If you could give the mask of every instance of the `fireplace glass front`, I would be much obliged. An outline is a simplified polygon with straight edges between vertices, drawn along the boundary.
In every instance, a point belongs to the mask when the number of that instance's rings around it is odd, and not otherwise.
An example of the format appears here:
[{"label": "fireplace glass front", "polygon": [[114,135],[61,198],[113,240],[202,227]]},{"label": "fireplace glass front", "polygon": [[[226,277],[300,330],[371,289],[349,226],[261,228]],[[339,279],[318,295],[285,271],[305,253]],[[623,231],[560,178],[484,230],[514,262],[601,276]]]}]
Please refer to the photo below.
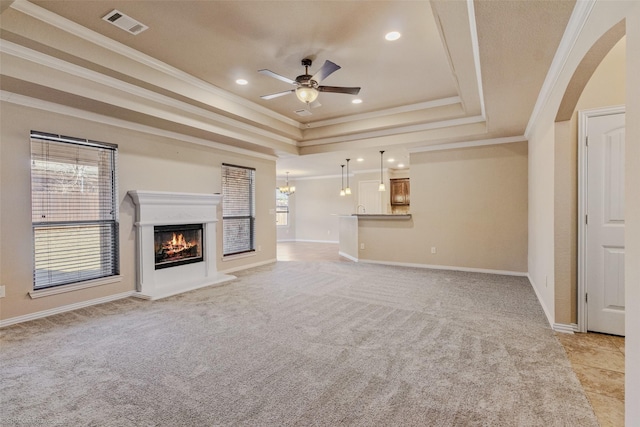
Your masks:
[{"label": "fireplace glass front", "polygon": [[199,262],[203,262],[203,228],[202,224],[191,224],[187,225],[178,225],[154,226],[154,238],[155,270],[186,264]]}]

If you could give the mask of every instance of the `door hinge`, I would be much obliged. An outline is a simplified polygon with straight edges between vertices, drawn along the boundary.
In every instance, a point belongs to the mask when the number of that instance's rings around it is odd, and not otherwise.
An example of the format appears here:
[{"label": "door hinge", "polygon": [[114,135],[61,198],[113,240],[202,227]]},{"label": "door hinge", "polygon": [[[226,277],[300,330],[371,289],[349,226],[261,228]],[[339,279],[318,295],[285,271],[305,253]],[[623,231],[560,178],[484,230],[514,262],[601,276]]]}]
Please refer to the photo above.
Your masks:
[{"label": "door hinge", "polygon": [[585,138],[585,144],[588,148],[589,143],[588,145],[589,140],[587,135]]},{"label": "door hinge", "polygon": [[588,303],[588,293],[585,293],[585,302]]},{"label": "door hinge", "polygon": [[588,214],[586,214],[585,217],[585,225],[588,225]]}]

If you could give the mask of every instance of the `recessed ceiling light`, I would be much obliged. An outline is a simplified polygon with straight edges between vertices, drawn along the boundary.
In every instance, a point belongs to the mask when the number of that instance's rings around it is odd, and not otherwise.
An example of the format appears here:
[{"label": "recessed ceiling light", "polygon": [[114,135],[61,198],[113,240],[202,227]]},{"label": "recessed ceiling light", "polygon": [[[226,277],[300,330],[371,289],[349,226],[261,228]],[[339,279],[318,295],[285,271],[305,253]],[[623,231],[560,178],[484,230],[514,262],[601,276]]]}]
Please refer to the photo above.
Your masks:
[{"label": "recessed ceiling light", "polygon": [[360,99],[356,98],[358,99],[353,99],[352,102],[354,104],[359,104],[363,102],[362,99]]},{"label": "recessed ceiling light", "polygon": [[365,160],[364,159],[360,157],[360,158],[355,159],[357,160],[357,162],[361,162]]},{"label": "recessed ceiling light", "polygon": [[405,165],[402,163],[400,163],[396,166],[399,168],[404,168]]},{"label": "recessed ceiling light", "polygon": [[387,160],[390,164],[391,163],[395,162],[395,159],[394,158],[390,158]]},{"label": "recessed ceiling light", "polygon": [[238,85],[247,85],[248,83],[248,81],[244,79],[237,79],[236,82]]},{"label": "recessed ceiling light", "polygon": [[401,36],[401,34],[400,33],[396,31],[391,31],[393,32],[390,32],[385,35],[385,39],[389,41],[393,41],[398,40]]}]

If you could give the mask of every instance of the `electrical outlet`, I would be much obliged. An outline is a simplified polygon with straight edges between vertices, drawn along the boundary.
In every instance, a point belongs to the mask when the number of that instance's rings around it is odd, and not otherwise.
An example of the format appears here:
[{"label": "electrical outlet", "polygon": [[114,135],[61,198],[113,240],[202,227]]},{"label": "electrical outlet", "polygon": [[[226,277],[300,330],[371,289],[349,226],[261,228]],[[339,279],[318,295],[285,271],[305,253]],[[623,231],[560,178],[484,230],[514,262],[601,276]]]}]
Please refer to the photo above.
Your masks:
[{"label": "electrical outlet", "polygon": [[260,252],[261,250],[261,245],[258,245],[257,247],[257,251]]},{"label": "electrical outlet", "polygon": [[5,296],[5,286],[3,285],[4,286],[0,286],[0,298],[4,298]]},{"label": "electrical outlet", "polygon": [[363,243],[360,244],[360,249],[363,250],[365,249],[365,244]]},{"label": "electrical outlet", "polygon": [[437,252],[437,251],[436,247],[431,247],[431,254],[436,254]]}]

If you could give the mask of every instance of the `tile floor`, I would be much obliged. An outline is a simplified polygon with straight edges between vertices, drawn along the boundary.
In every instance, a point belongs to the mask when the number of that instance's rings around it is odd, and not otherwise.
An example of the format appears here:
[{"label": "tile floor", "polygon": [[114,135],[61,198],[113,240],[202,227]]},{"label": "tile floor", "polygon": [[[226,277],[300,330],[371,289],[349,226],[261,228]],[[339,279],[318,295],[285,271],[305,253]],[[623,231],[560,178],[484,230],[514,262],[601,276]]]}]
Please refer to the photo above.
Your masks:
[{"label": "tile floor", "polygon": [[[625,342],[623,337],[594,333],[580,333],[576,334],[556,333],[557,338],[564,348],[570,361],[575,374],[580,381],[599,422],[602,427],[619,427],[624,426],[624,371],[625,356],[624,352]],[[291,242],[279,242],[277,248],[277,260],[282,261],[350,261],[338,255],[338,245],[329,243]]]},{"label": "tile floor", "polygon": [[624,394],[625,360],[625,341],[623,337],[594,333],[578,333],[574,334],[556,333],[559,342],[563,345],[575,373],[581,383],[599,422],[602,427],[617,427],[624,426],[624,412],[625,398]]}]

